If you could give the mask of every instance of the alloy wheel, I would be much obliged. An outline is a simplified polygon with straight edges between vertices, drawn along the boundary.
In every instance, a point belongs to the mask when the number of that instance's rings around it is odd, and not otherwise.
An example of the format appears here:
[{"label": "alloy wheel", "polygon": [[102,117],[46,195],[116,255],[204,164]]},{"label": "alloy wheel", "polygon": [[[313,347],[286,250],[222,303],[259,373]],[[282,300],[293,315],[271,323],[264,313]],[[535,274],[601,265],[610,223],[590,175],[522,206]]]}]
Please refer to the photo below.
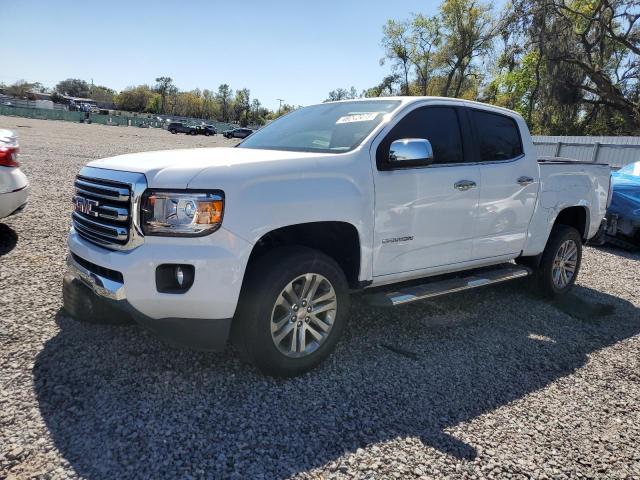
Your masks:
[{"label": "alloy wheel", "polygon": [[333,286],[326,277],[316,273],[307,273],[296,278],[287,285],[277,297],[271,316],[271,334],[274,344],[281,353],[288,357],[298,358],[307,356],[313,353],[326,341],[333,327],[336,316],[337,306],[337,296]]},{"label": "alloy wheel", "polygon": [[570,282],[574,276],[576,271],[578,255],[578,248],[574,240],[569,239],[563,242],[560,246],[553,261],[552,270],[552,279],[556,288],[561,289],[565,288]]}]

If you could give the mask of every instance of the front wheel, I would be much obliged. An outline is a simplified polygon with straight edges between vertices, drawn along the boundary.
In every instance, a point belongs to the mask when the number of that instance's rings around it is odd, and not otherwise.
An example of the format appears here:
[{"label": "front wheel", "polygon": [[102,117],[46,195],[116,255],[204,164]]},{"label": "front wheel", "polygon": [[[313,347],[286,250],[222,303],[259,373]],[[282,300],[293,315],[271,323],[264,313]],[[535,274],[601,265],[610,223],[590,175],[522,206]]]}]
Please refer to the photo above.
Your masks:
[{"label": "front wheel", "polygon": [[344,273],[334,260],[318,251],[302,247],[289,247],[275,250],[258,260],[248,271],[233,327],[233,341],[238,347],[242,356],[266,374],[285,377],[295,376],[310,370],[326,358],[334,349],[346,324],[349,307],[348,285]]},{"label": "front wheel", "polygon": [[536,272],[538,284],[543,294],[548,297],[558,297],[567,293],[574,285],[580,268],[582,255],[582,239],[579,233],[575,228],[565,225],[558,224],[553,228],[542,256],[540,264]]}]

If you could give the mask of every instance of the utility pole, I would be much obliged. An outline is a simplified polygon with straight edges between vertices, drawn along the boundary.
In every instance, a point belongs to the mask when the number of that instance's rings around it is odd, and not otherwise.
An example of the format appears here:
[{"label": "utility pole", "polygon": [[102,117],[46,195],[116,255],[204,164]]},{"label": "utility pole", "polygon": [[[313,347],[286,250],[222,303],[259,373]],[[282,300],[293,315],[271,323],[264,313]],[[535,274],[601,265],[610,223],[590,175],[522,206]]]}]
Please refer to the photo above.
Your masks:
[{"label": "utility pole", "polygon": [[275,99],[280,102],[279,103],[278,115],[280,115],[281,108],[282,104],[284,101],[284,99]]}]

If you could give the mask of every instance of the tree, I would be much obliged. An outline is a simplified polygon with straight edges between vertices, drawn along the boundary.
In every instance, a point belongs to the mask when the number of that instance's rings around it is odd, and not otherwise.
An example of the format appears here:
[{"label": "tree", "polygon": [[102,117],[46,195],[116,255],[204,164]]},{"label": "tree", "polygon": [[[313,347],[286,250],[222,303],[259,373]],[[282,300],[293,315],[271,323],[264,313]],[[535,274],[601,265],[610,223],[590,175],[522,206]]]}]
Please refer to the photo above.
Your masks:
[{"label": "tree", "polygon": [[263,108],[261,102],[256,98],[254,98],[251,103],[250,113],[250,123],[253,125],[262,125],[265,121],[265,117],[268,113],[268,109]]},{"label": "tree", "polygon": [[441,26],[438,17],[426,17],[421,14],[414,14],[411,23],[411,33],[409,39],[409,59],[415,68],[423,95],[427,95],[430,76],[434,67],[435,60],[434,59],[435,53],[441,42]]},{"label": "tree", "polygon": [[214,93],[210,90],[204,89],[202,93],[203,111],[203,117],[210,119],[217,119],[220,115],[220,106],[218,102]]},{"label": "tree", "polygon": [[167,96],[177,93],[177,89],[173,83],[172,78],[167,76],[162,76],[155,79],[156,83],[155,87],[155,91],[159,93],[161,97],[161,104],[160,113],[166,113],[166,104]]},{"label": "tree", "polygon": [[579,70],[585,77],[583,81],[575,84],[584,94],[584,102],[596,107],[606,107],[622,115],[629,128],[634,130],[640,127],[640,100],[638,96],[638,81],[640,77],[640,17],[638,0],[604,0],[567,2],[560,0],[552,0],[550,6],[559,23],[565,27],[562,31],[563,44],[559,42],[549,54],[549,58],[553,61],[567,64]]},{"label": "tree", "polygon": [[6,93],[13,96],[20,98],[29,98],[33,89],[35,85],[34,83],[30,83],[23,79],[17,81],[10,86],[6,88]]},{"label": "tree", "polygon": [[141,85],[137,86],[126,87],[116,98],[116,104],[119,110],[123,110],[137,112],[142,112],[147,111],[148,106],[152,106],[155,93],[148,85]]},{"label": "tree", "polygon": [[407,21],[399,22],[389,19],[383,28],[383,34],[382,45],[385,50],[385,56],[379,61],[382,66],[387,59],[392,61],[392,69],[401,71],[404,79],[402,90],[404,95],[409,95],[409,77],[411,66],[411,60],[410,55],[411,47],[409,41],[409,25]]},{"label": "tree", "polygon": [[114,90],[104,86],[94,86],[91,90],[89,97],[97,102],[102,103],[113,103],[116,93]]},{"label": "tree", "polygon": [[637,24],[640,15],[638,1],[584,0],[516,0],[502,24],[505,48],[498,65],[498,70],[488,88],[486,98],[522,112],[534,132],[557,134],[632,134],[640,131],[640,106],[638,86],[640,76],[638,49],[640,35]]},{"label": "tree", "polygon": [[275,111],[267,111],[265,115],[265,120],[270,121],[274,120],[295,110],[302,107],[300,106],[294,106],[286,103],[281,105],[279,109]]},{"label": "tree", "polygon": [[496,33],[490,7],[477,0],[444,0],[440,7],[442,25],[445,30],[442,47],[439,52],[441,60],[446,66],[446,80],[441,95],[459,97],[465,80],[468,76],[474,59],[487,52]]},{"label": "tree", "polygon": [[222,84],[218,86],[218,91],[216,96],[219,102],[221,107],[222,121],[227,123],[230,119],[230,106],[233,94],[233,90],[229,86],[228,84]]},{"label": "tree", "polygon": [[397,74],[390,74],[383,78],[381,83],[364,91],[362,95],[364,97],[371,98],[369,97],[391,96],[395,95],[397,91],[396,87],[400,82],[400,76]]},{"label": "tree", "polygon": [[246,126],[248,123],[248,118],[250,107],[250,89],[244,88],[236,91],[236,95],[234,100],[234,104],[235,118],[242,126]]},{"label": "tree", "polygon": [[325,101],[326,102],[343,100],[354,99],[358,97],[358,93],[354,86],[353,86],[348,90],[341,88],[336,89],[329,92],[328,97]]},{"label": "tree", "polygon": [[74,97],[80,97],[85,98],[89,97],[90,93],[90,85],[86,81],[79,79],[68,78],[68,79],[61,81],[56,85],[55,90],[57,93]]}]

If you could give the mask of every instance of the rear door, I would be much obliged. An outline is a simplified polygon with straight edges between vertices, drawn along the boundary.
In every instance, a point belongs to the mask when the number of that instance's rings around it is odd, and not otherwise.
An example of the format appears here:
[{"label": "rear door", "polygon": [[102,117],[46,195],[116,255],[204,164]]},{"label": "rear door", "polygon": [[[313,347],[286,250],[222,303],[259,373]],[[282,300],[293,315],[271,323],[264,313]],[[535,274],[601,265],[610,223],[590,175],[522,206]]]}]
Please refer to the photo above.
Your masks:
[{"label": "rear door", "polygon": [[[480,176],[479,167],[468,163],[471,156],[470,147],[465,139],[469,134],[466,119],[461,108],[449,104],[416,107],[395,124],[386,129],[381,140],[377,139],[372,145],[377,170],[374,175],[375,189],[375,223],[373,276],[381,276],[411,271],[418,272],[424,269],[469,261],[472,257],[474,223],[478,204]],[[435,157],[432,164],[400,168],[388,162],[389,147],[392,141],[405,138],[418,138],[430,140]],[[470,188],[459,189],[455,187],[465,180]]]},{"label": "rear door", "polygon": [[508,255],[517,256],[523,248],[529,223],[535,206],[539,183],[537,161],[524,153],[520,129],[514,117],[489,110],[470,108],[468,111],[474,134],[474,144],[480,165],[480,198],[474,236],[473,256],[478,259]]}]

